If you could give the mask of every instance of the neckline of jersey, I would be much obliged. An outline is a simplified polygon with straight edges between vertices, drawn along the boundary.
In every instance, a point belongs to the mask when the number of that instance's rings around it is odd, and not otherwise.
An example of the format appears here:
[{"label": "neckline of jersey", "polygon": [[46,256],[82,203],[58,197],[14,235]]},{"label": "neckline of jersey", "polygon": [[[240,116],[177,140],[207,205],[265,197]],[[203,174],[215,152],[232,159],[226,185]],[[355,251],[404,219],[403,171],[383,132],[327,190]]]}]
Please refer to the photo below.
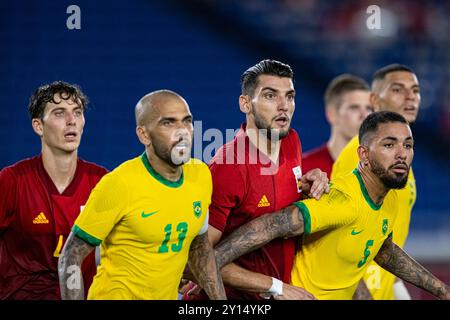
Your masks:
[{"label": "neckline of jersey", "polygon": [[373,210],[378,211],[381,207],[383,203],[382,203],[378,205],[374,203],[370,197],[362,179],[362,178],[358,170],[355,168],[353,171],[353,172],[357,178],[360,185],[361,190],[366,201]]},{"label": "neckline of jersey", "polygon": [[142,156],[141,154],[141,159],[145,167],[152,177],[154,178],[161,183],[168,187],[172,188],[176,188],[180,187],[183,183],[184,179],[184,174],[183,169],[180,178],[176,181],[171,181],[165,178],[153,169],[147,157],[145,152],[143,152]]}]

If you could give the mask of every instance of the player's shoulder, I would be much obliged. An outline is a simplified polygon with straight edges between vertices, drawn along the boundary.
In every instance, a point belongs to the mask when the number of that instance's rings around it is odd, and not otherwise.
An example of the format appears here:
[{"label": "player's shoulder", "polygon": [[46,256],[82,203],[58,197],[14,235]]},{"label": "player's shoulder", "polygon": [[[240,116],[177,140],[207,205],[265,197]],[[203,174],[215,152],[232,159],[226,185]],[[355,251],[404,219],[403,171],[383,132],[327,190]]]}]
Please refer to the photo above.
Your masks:
[{"label": "player's shoulder", "polygon": [[360,191],[360,183],[358,179],[357,174],[353,171],[341,176],[337,178],[331,182],[330,193],[331,194],[333,193],[335,197],[339,198],[343,201],[353,202],[355,200],[356,196]]},{"label": "player's shoulder", "polygon": [[323,158],[324,156],[329,155],[327,144],[326,143],[322,145],[312,149],[307,152],[306,151],[303,155],[303,161],[309,161]]},{"label": "player's shoulder", "polygon": [[201,160],[196,158],[193,158],[193,156],[190,160],[183,165],[183,169],[184,169],[202,172],[210,172],[207,164]]},{"label": "player's shoulder", "polygon": [[4,167],[1,171],[3,176],[4,175],[15,176],[19,176],[31,173],[36,171],[36,168],[39,164],[40,166],[41,156],[33,156],[35,157],[30,157],[19,161],[6,167]]},{"label": "player's shoulder", "polygon": [[288,134],[283,141],[283,142],[285,141],[293,145],[301,146],[301,141],[299,136],[297,132],[294,128],[290,128]]},{"label": "player's shoulder", "polygon": [[101,177],[107,173],[108,173],[108,170],[104,167],[93,162],[88,161],[81,158],[78,159],[78,164],[82,170],[88,174],[89,175],[93,175]]}]

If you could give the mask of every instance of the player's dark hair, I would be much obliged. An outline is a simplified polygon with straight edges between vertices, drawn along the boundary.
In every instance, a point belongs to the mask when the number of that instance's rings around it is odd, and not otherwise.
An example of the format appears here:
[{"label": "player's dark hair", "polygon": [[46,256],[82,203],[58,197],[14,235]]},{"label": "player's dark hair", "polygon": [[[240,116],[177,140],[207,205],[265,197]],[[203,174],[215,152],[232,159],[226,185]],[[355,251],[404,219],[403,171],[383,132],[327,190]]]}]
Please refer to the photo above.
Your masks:
[{"label": "player's dark hair", "polygon": [[407,121],[403,116],[398,113],[389,111],[382,111],[378,112],[370,113],[362,123],[359,130],[359,141],[361,145],[366,145],[370,143],[369,139],[377,130],[379,125],[385,123],[392,123],[396,122],[403,123],[410,125]]},{"label": "player's dark hair", "polygon": [[380,80],[383,80],[386,76],[387,74],[398,71],[404,71],[415,74],[414,73],[414,71],[410,68],[404,65],[395,63],[397,64],[392,64],[385,66],[381,68],[376,71],[375,72],[373,76],[373,82]]},{"label": "player's dark hair", "polygon": [[326,106],[333,104],[339,107],[342,101],[342,97],[345,93],[358,90],[366,91],[370,91],[368,83],[363,79],[357,76],[350,74],[343,74],[334,78],[328,85],[324,95],[324,101]]},{"label": "player's dark hair", "polygon": [[75,84],[71,84],[63,81],[56,81],[50,84],[43,85],[37,88],[30,98],[28,109],[28,112],[31,119],[37,118],[42,119],[46,105],[50,102],[57,103],[54,99],[55,94],[59,94],[60,98],[64,100],[72,100],[78,103],[83,110],[87,110],[87,105],[89,102],[88,98],[81,90],[79,86]]},{"label": "player's dark hair", "polygon": [[269,75],[281,77],[286,77],[292,79],[294,75],[292,70],[290,66],[284,63],[274,60],[266,59],[261,61],[255,65],[251,67],[244,72],[241,77],[241,91],[243,95],[253,96],[255,89],[257,85],[258,76],[263,75]]}]

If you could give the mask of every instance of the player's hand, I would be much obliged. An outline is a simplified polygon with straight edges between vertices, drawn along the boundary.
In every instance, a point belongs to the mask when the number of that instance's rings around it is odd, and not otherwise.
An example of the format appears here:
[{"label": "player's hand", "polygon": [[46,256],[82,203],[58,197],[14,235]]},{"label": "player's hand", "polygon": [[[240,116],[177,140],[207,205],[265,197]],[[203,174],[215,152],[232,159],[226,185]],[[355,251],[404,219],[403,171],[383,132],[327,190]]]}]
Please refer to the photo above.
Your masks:
[{"label": "player's hand", "polygon": [[179,287],[178,288],[178,292],[181,294],[185,294],[190,288],[192,282],[187,279],[182,278],[180,281]]},{"label": "player's hand", "polygon": [[309,171],[300,178],[302,185],[302,192],[312,198],[319,200],[322,195],[329,192],[329,180],[325,172],[321,171],[321,170],[317,168]]},{"label": "player's hand", "polygon": [[304,289],[299,287],[284,283],[283,286],[283,294],[277,296],[273,298],[276,300],[317,300],[313,295]]},{"label": "player's hand", "polygon": [[442,300],[450,300],[450,286],[448,285],[446,285],[446,292],[439,298]]}]

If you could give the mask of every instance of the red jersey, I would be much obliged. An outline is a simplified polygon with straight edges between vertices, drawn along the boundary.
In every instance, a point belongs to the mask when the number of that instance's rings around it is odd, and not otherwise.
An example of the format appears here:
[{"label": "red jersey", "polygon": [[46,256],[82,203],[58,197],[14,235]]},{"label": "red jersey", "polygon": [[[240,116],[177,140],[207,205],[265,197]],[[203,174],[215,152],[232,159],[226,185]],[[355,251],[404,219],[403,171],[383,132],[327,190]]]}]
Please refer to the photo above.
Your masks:
[{"label": "red jersey", "polygon": [[[80,211],[80,207],[85,204],[91,191],[107,170],[100,166],[78,159],[75,175],[69,186],[60,194],[50,177],[44,168],[41,155],[32,158],[23,160],[0,171],[0,299],[60,299],[60,293],[57,266],[58,258],[61,250],[74,222]],[[84,261],[82,268],[86,294],[96,272],[95,255],[93,251]]]},{"label": "red jersey", "polygon": [[305,153],[303,159],[302,158],[304,173],[305,173],[313,169],[318,168],[327,174],[328,179],[330,179],[333,165],[334,161],[332,157],[326,144],[323,145]]},{"label": "red jersey", "polygon": [[[234,139],[220,148],[210,164],[213,182],[212,202],[209,208],[209,224],[223,232],[222,238],[226,238],[229,234],[242,225],[264,214],[277,211],[301,199],[301,192],[298,188],[298,180],[301,174],[301,145],[300,140],[295,130],[291,129],[286,137],[281,140],[278,168],[267,175],[270,165],[274,166],[266,156],[258,151],[250,141],[246,133],[244,124],[236,135]],[[263,247],[245,255],[233,262],[248,270],[274,277],[279,279],[286,283],[290,283],[290,277],[298,242],[294,238],[275,239]],[[238,290],[225,286],[228,299],[262,299],[259,295]],[[203,291],[200,296],[192,297],[194,299],[207,299]]]}]

